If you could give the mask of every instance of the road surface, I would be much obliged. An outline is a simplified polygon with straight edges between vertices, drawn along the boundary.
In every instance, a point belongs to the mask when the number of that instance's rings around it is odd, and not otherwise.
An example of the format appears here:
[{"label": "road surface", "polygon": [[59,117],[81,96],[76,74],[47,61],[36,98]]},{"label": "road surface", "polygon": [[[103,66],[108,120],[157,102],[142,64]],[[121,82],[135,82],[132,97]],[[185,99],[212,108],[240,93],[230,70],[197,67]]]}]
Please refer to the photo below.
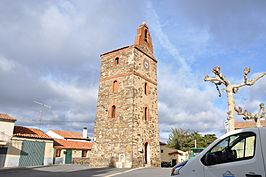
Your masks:
[{"label": "road surface", "polygon": [[148,168],[128,169],[106,168],[91,168],[87,166],[77,165],[58,165],[54,166],[47,167],[25,168],[16,168],[4,169],[0,169],[0,177],[169,177],[171,169],[169,168]]}]

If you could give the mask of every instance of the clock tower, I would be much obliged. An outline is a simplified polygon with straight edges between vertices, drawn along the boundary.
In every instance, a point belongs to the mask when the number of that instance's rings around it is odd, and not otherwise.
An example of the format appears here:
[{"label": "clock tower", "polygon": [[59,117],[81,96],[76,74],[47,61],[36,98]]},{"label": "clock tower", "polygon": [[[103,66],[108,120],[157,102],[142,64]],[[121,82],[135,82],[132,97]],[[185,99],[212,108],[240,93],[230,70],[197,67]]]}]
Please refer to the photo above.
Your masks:
[{"label": "clock tower", "polygon": [[90,167],[104,167],[109,166],[121,168],[131,168],[147,166],[160,167],[160,151],[159,140],[158,119],[157,96],[157,61],[154,56],[152,42],[148,26],[143,22],[138,28],[134,44],[105,53],[101,55],[101,68],[97,108],[94,132],[94,143],[91,154],[90,163]]}]

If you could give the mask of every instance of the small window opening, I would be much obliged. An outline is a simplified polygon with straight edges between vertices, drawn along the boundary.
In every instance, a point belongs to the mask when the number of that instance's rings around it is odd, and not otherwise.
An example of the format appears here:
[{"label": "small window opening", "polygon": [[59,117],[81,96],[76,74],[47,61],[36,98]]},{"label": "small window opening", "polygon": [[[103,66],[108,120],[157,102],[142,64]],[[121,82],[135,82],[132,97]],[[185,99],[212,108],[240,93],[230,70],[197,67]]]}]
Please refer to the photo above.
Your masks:
[{"label": "small window opening", "polygon": [[115,118],[116,112],[116,106],[114,104],[111,109],[111,118]]},{"label": "small window opening", "polygon": [[82,150],[82,157],[87,157],[87,150]]},{"label": "small window opening", "polygon": [[60,157],[61,155],[61,149],[56,149],[56,157]]},{"label": "small window opening", "polygon": [[119,58],[117,56],[115,59],[115,64],[118,65],[119,63]]},{"label": "small window opening", "polygon": [[118,81],[115,80],[113,83],[113,93],[116,93],[118,90]]},{"label": "small window opening", "polygon": [[148,85],[145,81],[144,90],[145,95],[147,95],[148,89]]},{"label": "small window opening", "polygon": [[144,41],[148,42],[147,41],[147,37],[148,33],[147,35],[148,31],[149,30],[145,29],[144,36]]},{"label": "small window opening", "polygon": [[145,107],[144,114],[144,120],[147,121],[148,119],[148,109],[149,108]]}]

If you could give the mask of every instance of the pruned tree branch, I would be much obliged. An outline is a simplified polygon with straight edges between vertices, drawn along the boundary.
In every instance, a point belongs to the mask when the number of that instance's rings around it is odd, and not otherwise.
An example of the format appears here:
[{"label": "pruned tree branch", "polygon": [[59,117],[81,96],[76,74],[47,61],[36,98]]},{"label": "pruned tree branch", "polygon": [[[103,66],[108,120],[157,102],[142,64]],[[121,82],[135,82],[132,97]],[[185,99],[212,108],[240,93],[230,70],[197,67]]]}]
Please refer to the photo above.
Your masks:
[{"label": "pruned tree branch", "polygon": [[262,73],[255,78],[250,80],[248,80],[246,81],[246,85],[250,86],[254,84],[256,81],[260,79],[266,75],[266,72],[265,72],[263,73]]},{"label": "pruned tree branch", "polygon": [[209,81],[215,84],[222,84],[223,83],[224,84],[223,80],[222,80],[218,77],[217,76],[213,77],[209,77],[207,74],[204,78],[204,81]]},{"label": "pruned tree branch", "polygon": [[260,109],[260,110],[258,114],[262,116],[259,118],[266,118],[266,110],[263,103],[262,103],[259,105]]},{"label": "pruned tree branch", "polygon": [[244,70],[243,78],[244,76],[244,82],[242,83],[233,85],[233,92],[236,93],[239,89],[240,88],[244,86],[251,86],[257,81],[266,75],[266,72],[264,72],[260,74],[256,77],[250,80],[248,80],[248,75],[250,72],[250,68],[246,67]]},{"label": "pruned tree branch", "polygon": [[213,68],[212,71],[215,75],[217,77],[222,81],[220,82],[226,85],[226,87],[229,83],[229,82],[221,72],[220,70],[220,66],[217,66]]},{"label": "pruned tree branch", "polygon": [[[221,90],[226,92],[228,107],[228,113],[227,111],[228,117],[228,124],[227,131],[231,131],[235,129],[234,124],[235,124],[234,119],[234,112],[238,110],[239,115],[241,115],[245,117],[245,119],[251,119],[254,115],[245,110],[245,111],[241,108],[237,107],[235,108],[234,94],[238,93],[239,88],[246,86],[251,86],[258,80],[266,75],[266,72],[260,74],[256,77],[255,78],[250,80],[248,79],[248,75],[250,72],[250,68],[246,67],[243,74],[244,79],[243,83],[237,84],[234,85],[230,83],[230,81],[226,79],[226,77],[221,73],[221,69],[218,65],[212,69],[212,73],[214,73],[214,77],[210,77],[207,75],[205,76],[204,81],[208,81],[214,84],[219,94],[219,98],[221,95]],[[224,85],[225,87],[220,90],[220,85]],[[264,116],[265,115],[264,111],[263,113],[260,113],[261,116],[264,112]]]},{"label": "pruned tree branch", "polygon": [[205,76],[204,81],[209,81],[215,84],[217,90],[219,94],[219,97],[221,97],[221,92],[219,86],[222,84],[227,85],[228,83],[228,82],[220,71],[220,67],[218,66],[217,66],[213,68],[212,71],[215,75],[214,77],[210,77],[207,75]]},{"label": "pruned tree branch", "polygon": [[264,105],[262,102],[259,106],[259,110],[258,113],[254,114],[251,113],[246,110],[244,110],[240,107],[235,107],[235,111],[236,111],[238,115],[243,116],[244,121],[245,120],[248,120],[253,119],[256,123],[257,127],[260,127],[261,126],[260,121],[260,119],[265,118],[266,113],[265,110]]},{"label": "pruned tree branch", "polygon": [[248,110],[243,110],[242,108],[238,106],[239,107],[235,106],[235,111],[236,111],[238,115],[243,116],[243,119],[246,120],[253,119],[254,115],[247,111]]},{"label": "pruned tree branch", "polygon": [[221,92],[219,88],[219,86],[223,83],[224,83],[222,79],[216,76],[217,77],[209,77],[207,74],[204,79],[204,81],[209,81],[215,84],[216,86],[216,88],[219,94],[219,97],[221,97]]},{"label": "pruned tree branch", "polygon": [[216,88],[219,94],[219,97],[221,97],[221,90],[220,92],[219,85],[221,84],[215,84],[216,86]]},{"label": "pruned tree branch", "polygon": [[247,75],[250,73],[250,68],[248,67],[247,66],[244,70],[244,83],[247,83],[248,79]]}]

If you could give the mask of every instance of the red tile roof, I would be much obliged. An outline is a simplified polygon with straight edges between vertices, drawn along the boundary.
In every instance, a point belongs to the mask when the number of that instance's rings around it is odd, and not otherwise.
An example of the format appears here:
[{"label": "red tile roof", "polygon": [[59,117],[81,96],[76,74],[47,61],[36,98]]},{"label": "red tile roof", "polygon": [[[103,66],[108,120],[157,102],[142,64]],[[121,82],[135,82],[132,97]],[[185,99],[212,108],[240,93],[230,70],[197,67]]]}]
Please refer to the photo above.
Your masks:
[{"label": "red tile roof", "polygon": [[0,120],[12,122],[15,122],[16,120],[16,118],[12,117],[7,114],[0,114]]},{"label": "red tile roof", "polygon": [[68,140],[58,139],[54,139],[55,143],[54,142],[54,147],[58,149],[70,149],[91,150],[93,144],[92,142],[88,142],[74,141]]},{"label": "red tile roof", "polygon": [[[247,121],[243,122],[235,122],[235,129],[249,128],[253,128],[257,126],[256,125],[255,121]],[[262,126],[265,127],[266,127],[266,120],[260,120]]]},{"label": "red tile roof", "polygon": [[159,144],[162,145],[168,145],[165,143],[160,141]]},{"label": "red tile roof", "polygon": [[65,138],[66,139],[84,139],[89,140],[89,138],[83,138],[83,135],[81,133],[77,132],[68,131],[58,130],[50,130],[57,134]]},{"label": "red tile roof", "polygon": [[44,139],[48,139],[53,140],[53,138],[52,138],[46,134],[42,131],[38,129],[25,127],[19,126],[15,126],[14,129],[14,136],[21,137],[29,138]]}]

